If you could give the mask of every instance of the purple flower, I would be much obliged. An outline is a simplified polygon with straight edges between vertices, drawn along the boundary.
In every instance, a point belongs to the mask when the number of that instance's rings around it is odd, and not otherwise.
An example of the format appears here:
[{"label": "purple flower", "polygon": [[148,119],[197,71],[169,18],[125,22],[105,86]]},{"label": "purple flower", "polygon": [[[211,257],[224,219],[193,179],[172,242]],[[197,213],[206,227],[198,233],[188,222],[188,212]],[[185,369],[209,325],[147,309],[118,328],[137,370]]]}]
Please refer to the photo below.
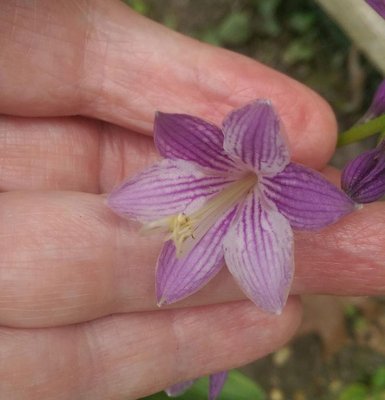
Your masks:
[{"label": "purple flower", "polygon": [[343,189],[351,199],[358,203],[368,203],[373,202],[385,195],[385,143],[383,140],[376,148],[363,153],[346,165],[342,173],[341,180],[341,185]]},{"label": "purple flower", "polygon": [[385,114],[385,80],[383,80],[380,84],[375,93],[371,104],[369,108],[362,119],[365,121],[375,118],[383,114]]},{"label": "purple flower", "polygon": [[[225,372],[221,372],[214,374],[210,375],[209,380],[209,393],[208,400],[215,400],[220,393],[225,383],[228,376],[228,371],[223,371]],[[166,390],[167,395],[171,397],[176,397],[182,394],[190,388],[194,384],[195,380],[191,380],[176,384],[167,389]]]},{"label": "purple flower", "polygon": [[292,228],[310,230],[318,229],[334,222],[354,209],[354,203],[343,193],[318,173],[301,165],[291,162],[287,145],[282,134],[279,120],[270,102],[265,100],[258,100],[232,112],[225,118],[222,128],[190,115],[157,113],[154,134],[156,147],[164,159],[142,173],[125,182],[110,194],[108,204],[118,214],[138,220],[144,224],[144,229],[165,231],[166,241],[157,262],[156,281],[158,305],[173,303],[196,292],[218,273],[225,261],[230,271],[246,295],[263,310],[274,313],[280,313],[287,299],[294,270]]},{"label": "purple flower", "polygon": [[378,14],[384,18],[385,18],[385,0],[366,0],[366,1]]}]

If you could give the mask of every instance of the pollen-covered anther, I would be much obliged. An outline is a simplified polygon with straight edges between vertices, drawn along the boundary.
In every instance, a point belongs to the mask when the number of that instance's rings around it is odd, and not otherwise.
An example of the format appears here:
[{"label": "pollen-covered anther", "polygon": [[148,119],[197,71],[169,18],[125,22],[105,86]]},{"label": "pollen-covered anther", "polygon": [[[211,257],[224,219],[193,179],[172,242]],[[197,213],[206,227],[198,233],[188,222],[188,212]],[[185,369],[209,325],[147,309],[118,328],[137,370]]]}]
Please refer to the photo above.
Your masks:
[{"label": "pollen-covered anther", "polygon": [[169,235],[167,235],[166,240],[173,240],[174,243],[176,247],[177,256],[181,254],[181,249],[184,242],[189,238],[194,238],[194,231],[193,233],[194,225],[192,219],[184,213],[181,213],[174,216],[170,217],[169,224]]},{"label": "pollen-covered anther", "polygon": [[218,219],[220,215],[223,215],[238,203],[249,191],[256,183],[258,179],[255,174],[247,173],[243,178],[228,185],[226,188],[210,199],[200,208],[191,214],[182,213],[169,217],[169,235],[167,235],[166,240],[173,240],[175,245],[177,258],[181,258],[188,254],[198,241],[202,238]]}]

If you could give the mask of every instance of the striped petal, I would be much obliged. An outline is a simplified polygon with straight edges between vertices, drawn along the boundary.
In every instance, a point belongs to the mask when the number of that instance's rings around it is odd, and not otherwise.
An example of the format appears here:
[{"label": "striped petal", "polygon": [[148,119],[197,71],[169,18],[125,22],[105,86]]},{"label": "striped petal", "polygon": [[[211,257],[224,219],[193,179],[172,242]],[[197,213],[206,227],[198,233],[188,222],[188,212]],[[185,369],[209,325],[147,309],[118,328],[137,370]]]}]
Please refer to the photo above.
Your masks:
[{"label": "striped petal", "polygon": [[254,191],[248,195],[239,214],[226,235],[224,241],[225,260],[228,268],[246,295],[258,306],[265,311],[273,313],[280,313],[285,304],[294,272],[293,253],[293,234],[288,221],[275,209],[274,205],[267,206],[268,200],[264,199],[263,205],[257,191]]},{"label": "striped petal", "polygon": [[183,114],[171,114],[158,112],[155,119],[154,126],[154,140],[158,151],[163,157],[173,159],[180,159],[192,161],[204,167],[222,172],[226,172],[236,167],[233,162],[225,153],[223,149],[223,141],[224,139],[222,131],[216,126],[199,118]]},{"label": "striped petal", "polygon": [[183,212],[188,208],[189,212],[198,208],[210,197],[225,187],[229,180],[219,176],[208,176],[204,170],[195,164],[182,160],[170,160],[166,159],[158,163],[119,186],[109,195],[108,202],[109,207],[120,215],[146,222],[157,220],[163,217]]},{"label": "striped petal", "polygon": [[319,173],[298,164],[290,163],[282,172],[271,178],[266,177],[262,178],[261,183],[265,195],[274,202],[281,213],[287,218],[294,229],[312,230],[319,229],[336,221],[344,215],[354,210],[355,206],[352,200],[343,192],[328,181]]},{"label": "striped petal", "polygon": [[177,397],[181,395],[189,389],[195,382],[195,380],[188,380],[190,381],[186,381],[178,383],[170,387],[165,390],[166,394],[170,397]]},{"label": "striped petal", "polygon": [[200,289],[217,274],[224,264],[222,243],[224,237],[235,214],[234,208],[223,217],[216,222],[184,258],[177,258],[175,247],[172,241],[166,242],[162,250],[158,260],[156,275],[156,287],[158,304],[160,305],[173,303],[187,297]]},{"label": "striped petal", "polygon": [[226,381],[228,376],[228,371],[223,371],[225,372],[221,372],[214,374],[210,375],[209,382],[209,394],[208,399],[211,400],[216,400],[218,396],[219,396]]},{"label": "striped petal", "polygon": [[281,171],[289,162],[290,156],[286,142],[282,133],[279,119],[270,102],[265,100],[258,100],[232,112],[227,116],[223,123],[224,141],[224,148],[228,155],[235,160],[239,160],[249,168],[257,172],[263,172],[266,174],[275,174]]}]

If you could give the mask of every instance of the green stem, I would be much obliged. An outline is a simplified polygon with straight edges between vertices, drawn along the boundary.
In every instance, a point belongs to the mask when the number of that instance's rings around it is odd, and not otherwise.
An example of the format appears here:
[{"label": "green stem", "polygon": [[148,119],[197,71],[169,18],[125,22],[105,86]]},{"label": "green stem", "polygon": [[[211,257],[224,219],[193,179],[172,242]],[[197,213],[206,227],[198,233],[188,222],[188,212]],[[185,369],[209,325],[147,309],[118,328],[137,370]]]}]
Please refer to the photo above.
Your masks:
[{"label": "green stem", "polygon": [[363,139],[383,131],[385,130],[385,114],[384,114],[363,124],[356,125],[346,131],[343,132],[339,135],[337,143],[337,148]]}]

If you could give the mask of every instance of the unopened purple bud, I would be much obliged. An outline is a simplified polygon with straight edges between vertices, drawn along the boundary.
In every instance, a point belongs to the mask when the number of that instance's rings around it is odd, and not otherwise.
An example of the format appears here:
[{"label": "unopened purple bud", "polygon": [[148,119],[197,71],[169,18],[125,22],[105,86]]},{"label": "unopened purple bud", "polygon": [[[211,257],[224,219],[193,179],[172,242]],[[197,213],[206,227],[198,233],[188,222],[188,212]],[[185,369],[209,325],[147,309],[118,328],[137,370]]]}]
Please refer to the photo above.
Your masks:
[{"label": "unopened purple bud", "polygon": [[363,153],[346,165],[342,173],[341,182],[342,188],[351,199],[358,203],[368,203],[376,201],[385,194],[385,142],[383,141],[374,149]]},{"label": "unopened purple bud", "polygon": [[366,1],[378,14],[384,18],[385,18],[385,0],[366,0]]}]

